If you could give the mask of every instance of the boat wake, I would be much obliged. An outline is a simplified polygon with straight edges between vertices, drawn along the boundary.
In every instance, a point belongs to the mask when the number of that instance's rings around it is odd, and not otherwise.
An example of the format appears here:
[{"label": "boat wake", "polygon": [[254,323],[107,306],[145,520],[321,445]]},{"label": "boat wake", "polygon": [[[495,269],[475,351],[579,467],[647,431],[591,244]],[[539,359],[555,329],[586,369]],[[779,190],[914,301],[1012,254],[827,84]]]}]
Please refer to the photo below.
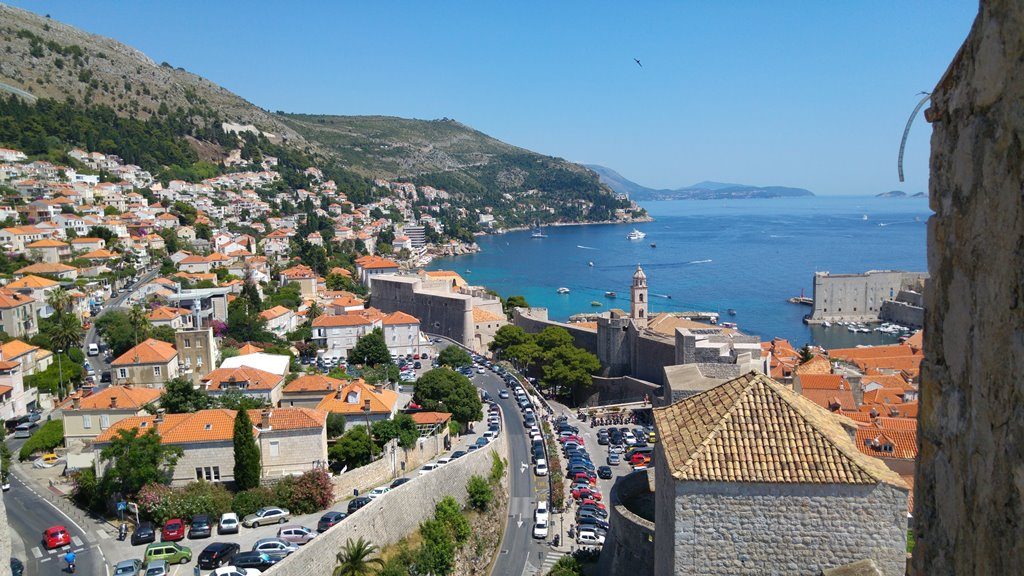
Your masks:
[{"label": "boat wake", "polygon": [[580,249],[594,250],[598,250],[597,248],[580,245],[575,246]]},{"label": "boat wake", "polygon": [[651,296],[668,299],[672,299],[671,295],[657,294],[651,294]]},{"label": "boat wake", "polygon": [[910,220],[912,221],[901,221],[885,223],[879,223],[879,227],[883,227],[900,224],[912,224],[918,222],[914,220]]},{"label": "boat wake", "polygon": [[768,237],[773,238],[792,238],[795,236],[787,235],[777,235],[773,234]]},{"label": "boat wake", "polygon": [[704,260],[697,260],[688,262],[687,264],[696,264],[709,263],[713,261],[710,259],[706,259]]}]

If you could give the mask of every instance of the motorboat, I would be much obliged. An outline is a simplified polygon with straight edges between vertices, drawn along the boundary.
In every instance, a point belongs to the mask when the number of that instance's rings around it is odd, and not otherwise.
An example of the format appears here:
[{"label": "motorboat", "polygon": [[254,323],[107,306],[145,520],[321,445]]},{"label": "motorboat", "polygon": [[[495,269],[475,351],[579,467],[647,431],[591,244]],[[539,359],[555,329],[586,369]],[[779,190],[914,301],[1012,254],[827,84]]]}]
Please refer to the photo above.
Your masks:
[{"label": "motorboat", "polygon": [[566,287],[559,287],[556,292],[563,295],[565,294],[569,294],[570,293],[570,289]]},{"label": "motorboat", "polygon": [[647,234],[635,229],[625,237],[629,240],[641,240],[645,238]]},{"label": "motorboat", "polygon": [[547,235],[543,233],[542,229],[538,228],[536,228],[532,231],[531,235],[531,239],[532,238],[538,239],[547,238]]},{"label": "motorboat", "polygon": [[600,307],[604,305],[601,302],[597,301],[593,301],[589,304],[594,307]]},{"label": "motorboat", "polygon": [[608,298],[616,298],[617,296],[616,292],[612,291],[608,291],[603,295]]},{"label": "motorboat", "polygon": [[588,264],[590,267],[594,267],[594,265],[593,261],[589,261]]},{"label": "motorboat", "polygon": [[736,310],[731,308],[727,310],[727,313],[731,316],[735,316],[736,314]]},{"label": "motorboat", "polygon": [[656,243],[651,243],[650,246],[652,248],[656,248]]}]

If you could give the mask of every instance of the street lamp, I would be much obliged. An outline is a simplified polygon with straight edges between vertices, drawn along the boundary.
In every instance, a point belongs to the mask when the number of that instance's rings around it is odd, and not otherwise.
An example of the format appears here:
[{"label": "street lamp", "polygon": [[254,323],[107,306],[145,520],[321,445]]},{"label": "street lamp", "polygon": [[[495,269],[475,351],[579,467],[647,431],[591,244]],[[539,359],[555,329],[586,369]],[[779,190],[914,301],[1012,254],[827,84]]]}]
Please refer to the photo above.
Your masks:
[{"label": "street lamp", "polygon": [[371,462],[374,458],[374,451],[372,435],[372,429],[370,425],[369,414],[371,409],[370,406],[371,402],[370,399],[365,399],[362,409],[366,420],[367,433],[370,440],[370,448]]}]

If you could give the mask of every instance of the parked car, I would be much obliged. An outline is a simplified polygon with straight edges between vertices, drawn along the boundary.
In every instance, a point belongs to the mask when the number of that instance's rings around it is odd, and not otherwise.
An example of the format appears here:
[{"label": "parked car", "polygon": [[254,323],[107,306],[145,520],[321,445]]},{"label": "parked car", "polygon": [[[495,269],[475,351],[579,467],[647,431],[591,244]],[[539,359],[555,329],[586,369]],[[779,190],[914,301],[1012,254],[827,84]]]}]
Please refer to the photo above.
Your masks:
[{"label": "parked car", "polygon": [[610,453],[607,457],[606,461],[608,465],[613,466],[620,464],[621,458],[619,454],[615,453]]},{"label": "parked car", "polygon": [[440,466],[435,463],[428,463],[423,465],[420,469],[419,474],[426,474],[436,469]]},{"label": "parked car", "polygon": [[302,546],[307,543],[317,536],[317,532],[309,528],[299,525],[290,525],[279,528],[277,535],[279,539]]},{"label": "parked car", "polygon": [[611,479],[613,475],[612,469],[608,466],[600,466],[597,470],[598,477],[602,479]]},{"label": "parked car", "polygon": [[143,563],[137,559],[131,559],[129,560],[124,560],[117,563],[114,567],[113,576],[137,576],[143,567]]},{"label": "parked car", "polygon": [[323,532],[337,524],[347,516],[346,512],[334,511],[328,511],[322,515],[318,522],[317,527],[317,532]]},{"label": "parked car", "polygon": [[547,537],[548,533],[548,523],[547,519],[542,519],[544,520],[539,520],[534,523],[533,534],[533,538],[543,539]]},{"label": "parked car", "polygon": [[275,523],[284,523],[288,521],[290,517],[290,513],[287,509],[275,507],[264,507],[259,509],[255,513],[244,516],[242,523],[244,527],[254,527],[252,528]]},{"label": "parked car", "polygon": [[70,545],[71,541],[71,537],[66,527],[60,525],[49,527],[43,531],[43,544],[46,549],[53,549],[65,546]]},{"label": "parked car", "polygon": [[146,549],[144,555],[144,559],[147,563],[147,566],[155,560],[162,560],[170,564],[182,564],[190,562],[192,558],[192,552],[190,548],[182,546],[174,542],[162,542],[149,544]]},{"label": "parked car", "polygon": [[499,398],[502,399],[507,399],[509,398],[509,394],[507,390],[500,390],[499,393]]},{"label": "parked car", "polygon": [[210,520],[208,516],[204,514],[200,514],[193,517],[189,529],[188,537],[191,539],[207,538],[211,536],[212,532],[212,528]]},{"label": "parked car", "polygon": [[257,576],[261,573],[259,570],[250,568],[241,568],[234,566],[227,566],[216,569],[210,576]]},{"label": "parked car", "polygon": [[603,535],[598,535],[595,531],[583,529],[577,532],[576,540],[579,545],[603,545],[605,539]]},{"label": "parked car", "polygon": [[390,491],[390,487],[378,487],[370,491],[366,496],[372,500],[385,494]]},{"label": "parked car", "polygon": [[396,479],[390,484],[390,489],[394,489],[412,480],[411,478],[405,477],[401,477]]},{"label": "parked car", "polygon": [[184,521],[177,518],[167,520],[161,530],[161,541],[166,542],[174,542],[179,541],[185,538],[186,529]]},{"label": "parked car", "polygon": [[143,521],[137,526],[132,535],[130,541],[132,545],[148,544],[155,541],[156,533],[154,524],[147,521]]},{"label": "parked car", "polygon": [[466,455],[466,451],[460,450],[454,452],[450,455],[453,460],[461,457],[465,455]]},{"label": "parked car", "polygon": [[360,496],[351,500],[348,505],[347,512],[350,515],[356,511],[370,503],[371,499],[365,496]]},{"label": "parked car", "polygon": [[227,512],[222,515],[218,524],[218,535],[229,534],[237,534],[239,531],[239,520],[237,514],[233,512]]},{"label": "parked car", "polygon": [[248,551],[240,552],[235,555],[232,562],[235,567],[239,568],[254,569],[262,572],[268,569],[281,559],[260,551]]},{"label": "parked car", "polygon": [[152,560],[145,565],[143,576],[168,576],[169,572],[168,563],[164,560]]},{"label": "parked car", "polygon": [[590,516],[588,516],[577,519],[577,523],[581,529],[590,526],[592,526],[598,529],[606,531],[610,529],[610,524],[604,520]]},{"label": "parked car", "polygon": [[237,543],[219,542],[215,542],[208,545],[198,556],[197,561],[198,567],[202,569],[209,570],[224,566],[231,564],[232,557],[240,551],[240,547]]},{"label": "parked car", "polygon": [[264,538],[257,541],[253,546],[252,551],[264,552],[273,555],[286,556],[298,550],[298,545],[290,542],[285,541],[279,538]]},{"label": "parked car", "polygon": [[537,460],[535,467],[535,474],[538,476],[546,476],[548,473],[548,469],[547,465],[546,460],[542,458]]},{"label": "parked car", "polygon": [[88,343],[88,356],[93,357],[98,356],[100,352],[98,344],[94,343]]}]

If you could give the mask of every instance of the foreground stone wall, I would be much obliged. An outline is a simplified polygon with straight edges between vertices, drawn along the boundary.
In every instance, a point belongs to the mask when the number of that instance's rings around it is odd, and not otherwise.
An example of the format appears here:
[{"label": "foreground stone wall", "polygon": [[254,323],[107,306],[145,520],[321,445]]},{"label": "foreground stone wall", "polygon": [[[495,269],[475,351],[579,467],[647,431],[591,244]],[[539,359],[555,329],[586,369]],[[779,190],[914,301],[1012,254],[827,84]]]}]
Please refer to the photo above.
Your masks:
[{"label": "foreground stone wall", "polygon": [[418,319],[421,331],[443,335],[467,346],[472,346],[474,337],[473,306],[473,298],[467,295],[452,293],[430,292],[422,289],[422,283],[416,276],[381,275],[371,278],[371,300],[372,306],[388,313],[400,311],[410,314]]},{"label": "foreground stone wall", "polygon": [[617,480],[610,491],[609,500],[610,504],[609,521],[611,527],[599,557],[598,574],[605,576],[628,574],[632,576],[653,576],[655,572],[654,564],[655,556],[655,526],[653,522],[639,516],[628,509],[624,503],[628,499],[650,490],[650,481],[649,474],[653,476],[653,470],[632,473]]},{"label": "foreground stone wall", "polygon": [[388,482],[425,463],[445,451],[444,440],[450,433],[446,429],[439,434],[428,437],[421,437],[413,448],[405,449],[398,446],[397,439],[389,441],[383,448],[383,457],[369,464],[333,477],[334,490],[336,499],[352,497],[355,489],[362,493]]},{"label": "foreground stone wall", "polygon": [[773,573],[792,575],[818,576],[822,570],[866,559],[872,559],[884,576],[902,576],[906,569],[906,490],[886,485],[843,485],[676,482],[674,530],[662,532],[659,521],[658,537],[670,539],[675,559],[673,573],[679,576],[715,575],[728,576]]},{"label": "foreground stone wall", "polygon": [[662,394],[662,387],[653,383],[626,376],[610,378],[596,376],[592,378],[592,386],[574,391],[574,400],[578,406],[594,406],[641,401],[646,394],[653,400]]},{"label": "foreground stone wall", "polygon": [[348,539],[356,540],[361,537],[381,547],[392,544],[418,529],[420,523],[433,515],[435,504],[446,496],[452,496],[464,506],[468,499],[466,484],[472,475],[488,476],[492,465],[492,452],[507,460],[507,435],[503,433],[483,449],[472,452],[432,472],[422,475],[376,499],[264,573],[270,576],[325,576],[331,574],[336,562],[335,556]]},{"label": "foreground stone wall", "polygon": [[935,212],[928,226],[928,255],[931,280],[925,294],[926,306],[919,425],[920,461],[916,474],[914,571],[918,574],[1019,574],[1024,563],[1024,329],[1024,85],[1024,4],[1018,0],[982,0],[973,28],[943,79],[933,91],[931,108],[925,113],[933,128],[931,157],[930,206]]}]

